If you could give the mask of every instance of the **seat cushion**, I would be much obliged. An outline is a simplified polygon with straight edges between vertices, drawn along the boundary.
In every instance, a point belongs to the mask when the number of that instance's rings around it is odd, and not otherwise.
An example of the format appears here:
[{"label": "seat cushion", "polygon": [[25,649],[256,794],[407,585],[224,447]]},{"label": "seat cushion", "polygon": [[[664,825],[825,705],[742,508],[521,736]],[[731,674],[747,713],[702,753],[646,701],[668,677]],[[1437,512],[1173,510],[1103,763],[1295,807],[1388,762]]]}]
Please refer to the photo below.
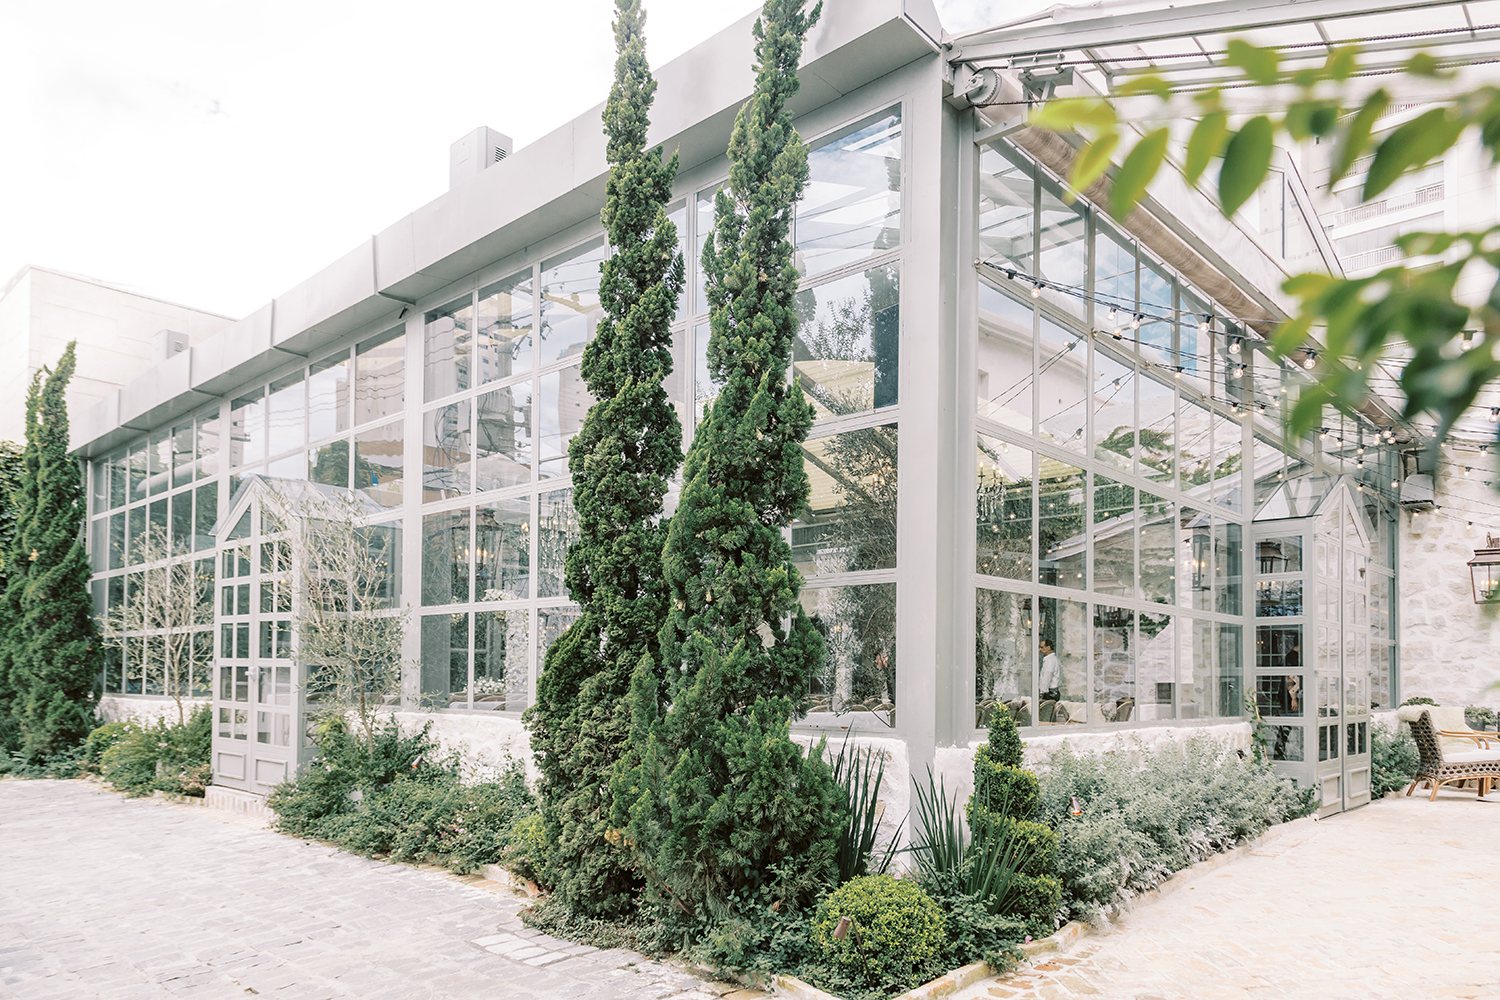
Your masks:
[{"label": "seat cushion", "polygon": [[[1435,731],[1471,731],[1468,725],[1462,707],[1415,705],[1408,705],[1398,708],[1398,720],[1406,722],[1415,722],[1424,710],[1428,712]],[[1450,758],[1452,754],[1472,751],[1478,748],[1478,744],[1471,739],[1460,737],[1450,737],[1438,736],[1439,741],[1445,760]]]},{"label": "seat cushion", "polygon": [[1500,750],[1478,750],[1462,752],[1450,752],[1445,749],[1443,756],[1444,764],[1500,763]]}]

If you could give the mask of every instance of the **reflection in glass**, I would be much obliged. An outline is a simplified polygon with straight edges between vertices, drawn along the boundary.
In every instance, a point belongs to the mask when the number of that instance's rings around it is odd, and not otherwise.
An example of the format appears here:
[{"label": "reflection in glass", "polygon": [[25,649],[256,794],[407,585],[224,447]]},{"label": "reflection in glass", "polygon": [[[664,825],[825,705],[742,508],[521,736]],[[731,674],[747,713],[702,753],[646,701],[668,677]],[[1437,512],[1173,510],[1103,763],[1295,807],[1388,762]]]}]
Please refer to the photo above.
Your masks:
[{"label": "reflection in glass", "polygon": [[172,460],[172,437],[165,432],[160,432],[151,436],[147,449],[148,461],[148,484],[150,493],[155,494],[167,490],[171,484]]},{"label": "reflection in glass", "polygon": [[533,313],[530,268],[523,272],[481,289],[479,293],[477,348],[473,381],[476,385],[506,378],[531,370],[532,346],[531,340]]},{"label": "reflection in glass", "polygon": [[979,328],[976,394],[978,415],[1029,434],[1033,431],[1033,376],[1034,314],[1032,308],[1002,293],[981,281],[978,285],[978,314]]},{"label": "reflection in glass", "polygon": [[1184,394],[1179,406],[1178,433],[1181,486],[1183,490],[1205,498],[1211,493],[1211,482],[1217,460],[1212,445],[1213,415],[1205,408]]},{"label": "reflection in glass", "polygon": [[[265,402],[263,389],[257,389],[231,401],[229,422],[230,426],[230,463],[232,469],[263,460],[266,455]],[[138,453],[132,453],[132,480],[136,479],[134,465]],[[133,489],[133,495],[140,496],[140,490]]]},{"label": "reflection in glass", "polygon": [[808,152],[808,182],[796,207],[795,232],[799,269],[806,276],[845,266],[901,244],[901,189],[902,128],[899,108],[892,108],[849,127],[840,135],[818,141]]},{"label": "reflection in glass", "polygon": [[[1082,290],[1086,283],[1088,246],[1086,232],[1086,221],[1080,204],[1064,202],[1051,181],[1047,180],[1041,186],[1040,196],[1039,261],[1039,275],[1053,282]],[[1085,300],[1079,295],[1048,289],[1042,294],[1060,309],[1081,317],[1086,312]]]},{"label": "reflection in glass", "polygon": [[581,428],[589,410],[595,401],[584,382],[579,367],[573,366],[542,376],[540,380],[540,403],[538,417],[538,467],[541,478],[563,477],[568,474],[568,444]]},{"label": "reflection in glass", "polygon": [[694,422],[702,420],[705,406],[711,406],[718,396],[721,385],[711,374],[708,358],[708,348],[711,331],[708,323],[697,324],[693,332],[695,357],[694,408]]},{"label": "reflection in glass", "polygon": [[467,707],[469,682],[469,616],[466,612],[440,615],[426,615],[421,620],[421,642],[422,652],[419,688],[420,704],[429,708]]},{"label": "reflection in glass", "polygon": [[1138,381],[1140,424],[1137,434],[1137,456],[1140,473],[1149,480],[1171,484],[1175,475],[1174,455],[1176,438],[1175,393],[1173,389],[1150,377],[1141,377]]},{"label": "reflection in glass", "polygon": [[[350,442],[346,439],[340,439],[312,448],[310,455],[310,480],[315,483],[346,488],[350,486]],[[367,480],[370,475],[369,469],[364,471]]]},{"label": "reflection in glass", "polygon": [[841,715],[852,712],[868,712],[885,725],[894,727],[896,687],[896,585],[890,583],[829,588],[804,588],[801,594],[801,606],[815,628],[823,635],[825,654],[822,670],[812,679],[811,712]]},{"label": "reflection in glass", "polygon": [[422,603],[427,606],[469,602],[470,510],[464,509],[425,515],[423,519],[422,554]]},{"label": "reflection in glass", "polygon": [[1140,556],[1139,595],[1143,600],[1163,604],[1172,604],[1176,602],[1178,512],[1176,505],[1162,498],[1143,491],[1140,495],[1141,510],[1139,536]]},{"label": "reflection in glass", "polygon": [[475,311],[470,296],[466,296],[427,313],[424,326],[425,348],[424,379],[424,400],[435,400],[472,387],[477,382],[473,370]]},{"label": "reflection in glass", "polygon": [[1137,334],[1142,355],[1148,360],[1171,366],[1175,365],[1173,346],[1175,324],[1168,320],[1175,318],[1172,280],[1143,253],[1139,269],[1140,291],[1140,311],[1146,318]]},{"label": "reflection in glass", "polygon": [[803,319],[793,351],[794,375],[815,407],[818,419],[893,405],[898,401],[899,309],[899,268],[887,265],[798,292],[798,307]]},{"label": "reflection in glass", "polygon": [[1096,350],[1094,356],[1094,386],[1092,400],[1094,427],[1093,456],[1097,459],[1120,471],[1131,472],[1135,448],[1135,410],[1136,374],[1134,366],[1121,363],[1103,350]]},{"label": "reflection in glass", "polygon": [[985,146],[980,153],[980,203],[979,207],[980,255],[987,262],[1013,266],[1022,273],[1033,274],[1035,232],[1034,227],[1035,185],[1032,161],[1003,144]]},{"label": "reflection in glass", "polygon": [[541,319],[539,338],[539,363],[543,365],[581,354],[584,346],[592,338],[603,313],[598,298],[601,262],[609,255],[609,248],[602,237],[542,264]]},{"label": "reflection in glass", "polygon": [[[176,487],[186,485],[194,480],[194,424],[190,421],[173,428],[170,435],[173,469],[171,486]],[[96,489],[96,499],[102,499],[102,491]],[[101,473],[105,468],[101,463],[96,466]]]},{"label": "reflection in glass", "polygon": [[126,455],[122,452],[112,457],[109,462],[110,476],[109,504],[111,508],[118,508],[124,506],[128,499],[129,486],[127,472]]},{"label": "reflection in glass", "polygon": [[1100,723],[1129,721],[1134,711],[1136,687],[1135,611],[1128,609],[1099,605],[1094,608],[1094,685],[1093,698]]},{"label": "reflection in glass", "polygon": [[219,420],[215,412],[214,416],[200,416],[196,422],[197,478],[213,477],[218,471],[219,433]]},{"label": "reflection in glass", "polygon": [[1101,222],[1096,224],[1094,267],[1095,313],[1094,324],[1096,328],[1112,335],[1118,330],[1123,336],[1135,311],[1136,303],[1136,262],[1135,245],[1133,241],[1115,234]]},{"label": "reflection in glass", "polygon": [[268,407],[268,428],[269,454],[279,454],[302,445],[306,439],[304,422],[305,388],[302,373],[298,372],[271,383]]},{"label": "reflection in glass", "polygon": [[476,490],[483,492],[530,482],[532,477],[532,413],[533,383],[528,380],[481,394],[477,403],[477,453]]},{"label": "reflection in glass", "polygon": [[474,616],[474,654],[473,707],[480,710],[503,711],[520,711],[527,703],[530,613],[524,609],[477,611]]},{"label": "reflection in glass", "polygon": [[1303,612],[1302,582],[1297,580],[1273,581],[1261,580],[1257,582],[1256,599],[1256,617],[1300,616]]},{"label": "reflection in glass", "polygon": [[1242,469],[1242,425],[1231,419],[1217,416],[1214,420],[1214,461],[1213,468],[1215,504],[1237,513],[1241,511],[1243,506]]},{"label": "reflection in glass", "polygon": [[423,413],[423,500],[428,502],[460,496],[469,491],[471,471],[471,400],[463,400]]},{"label": "reflection in glass", "polygon": [[1040,582],[1075,589],[1084,589],[1087,558],[1085,527],[1085,484],[1083,471],[1045,457],[1041,462],[1039,485],[1038,541]]},{"label": "reflection in glass", "polygon": [[1094,566],[1094,591],[1098,593],[1133,597],[1137,575],[1135,565],[1135,547],[1137,520],[1135,516],[1135,488],[1114,481],[1094,473],[1094,540],[1093,544]]},{"label": "reflection in glass", "polygon": [[1191,619],[1163,613],[1143,611],[1138,613],[1135,689],[1132,704],[1123,699],[1128,696],[1116,696],[1111,720],[1118,723],[1168,720],[1174,718],[1174,704],[1177,670],[1175,662],[1178,629],[1189,630]]},{"label": "reflection in glass", "polygon": [[540,494],[537,544],[538,585],[537,596],[542,598],[565,596],[564,569],[567,550],[579,537],[578,515],[572,504],[572,489]]},{"label": "reflection in glass", "polygon": [[298,480],[306,478],[306,456],[304,452],[299,451],[272,461],[267,465],[267,477],[294,480]]},{"label": "reflection in glass", "polygon": [[360,432],[355,436],[354,477],[354,488],[362,490],[383,507],[397,506],[402,502],[404,453],[402,423],[397,421],[392,423]]},{"label": "reflection in glass", "polygon": [[349,359],[346,351],[311,365],[308,381],[308,427],[309,439],[314,441],[347,430],[350,425],[350,412]]},{"label": "reflection in glass", "polygon": [[986,728],[995,704],[1005,704],[1017,726],[1032,726],[1033,654],[1031,597],[980,588],[976,590],[976,654],[975,727]]},{"label": "reflection in glass", "polygon": [[1038,722],[1042,725],[1085,724],[1088,720],[1086,649],[1088,625],[1087,606],[1081,602],[1044,598],[1039,599],[1041,613],[1037,623],[1038,689]]},{"label": "reflection in glass", "polygon": [[353,422],[356,426],[400,412],[404,407],[404,385],[405,339],[403,327],[396,327],[357,346],[354,414]]},{"label": "reflection in glass", "polygon": [[1027,581],[1032,580],[1033,464],[1031,451],[980,434],[976,467],[976,571],[985,575]]},{"label": "reflection in glass", "polygon": [[804,576],[892,568],[896,565],[897,487],[897,426],[883,425],[810,440],[803,443],[804,465],[811,485],[807,507],[792,525],[793,559]]},{"label": "reflection in glass", "polygon": [[476,544],[475,561],[475,600],[480,601],[506,601],[530,598],[530,500],[525,498],[492,501],[478,505],[475,515]]},{"label": "reflection in glass", "polygon": [[1085,337],[1043,318],[1040,329],[1037,384],[1040,437],[1073,451],[1082,452],[1086,449],[1086,429],[1088,410],[1088,345]]}]

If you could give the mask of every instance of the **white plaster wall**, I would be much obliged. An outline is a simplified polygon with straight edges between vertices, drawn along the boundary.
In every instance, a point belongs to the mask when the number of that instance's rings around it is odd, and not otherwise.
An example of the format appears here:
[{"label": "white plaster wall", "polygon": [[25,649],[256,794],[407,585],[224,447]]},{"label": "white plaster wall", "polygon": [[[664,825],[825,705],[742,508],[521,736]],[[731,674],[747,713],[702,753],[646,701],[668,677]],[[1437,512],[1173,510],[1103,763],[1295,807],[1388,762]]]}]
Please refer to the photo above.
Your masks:
[{"label": "white plaster wall", "polygon": [[20,441],[24,435],[24,400],[31,377],[42,365],[54,365],[70,340],[78,340],[77,369],[66,395],[70,414],[79,414],[114,390],[142,374],[159,360],[151,351],[156,333],[166,328],[186,335],[194,344],[230,325],[229,318],[118,289],[87,279],[33,267],[18,274],[13,287],[0,298],[0,440]]},{"label": "white plaster wall", "polygon": [[[104,722],[133,721],[142,725],[149,725],[164,717],[170,723],[177,723],[177,704],[173,699],[165,697],[104,695],[100,700],[97,711]],[[185,719],[200,705],[209,705],[209,699],[183,699],[183,714]]]},{"label": "white plaster wall", "polygon": [[1500,494],[1480,479],[1496,479],[1491,458],[1453,448],[1442,464],[1474,467],[1474,476],[1444,475],[1436,480],[1435,501],[1441,509],[1430,513],[1401,515],[1399,598],[1401,699],[1423,695],[1445,705],[1500,705],[1500,626],[1493,608],[1474,604],[1468,562],[1490,533],[1500,535]]},{"label": "white plaster wall", "polygon": [[[884,766],[877,806],[884,806],[876,835],[876,853],[899,833],[904,844],[909,842],[913,806],[911,765],[907,745],[904,740],[850,735],[847,740],[857,754],[871,749]],[[844,748],[844,738],[830,738],[825,748],[825,759],[832,763]],[[821,737],[800,733],[792,733],[792,740],[805,748],[811,748]],[[903,867],[900,863],[902,856],[898,856],[896,867]]]}]

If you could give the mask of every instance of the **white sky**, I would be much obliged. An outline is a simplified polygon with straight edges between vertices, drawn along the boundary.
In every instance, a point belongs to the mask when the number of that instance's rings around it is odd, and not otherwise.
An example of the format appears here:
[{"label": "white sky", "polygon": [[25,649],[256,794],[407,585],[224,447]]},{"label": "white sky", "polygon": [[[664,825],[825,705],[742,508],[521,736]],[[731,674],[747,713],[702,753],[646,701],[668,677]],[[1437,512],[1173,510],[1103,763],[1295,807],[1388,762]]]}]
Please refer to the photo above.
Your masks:
[{"label": "white sky", "polygon": [[[27,262],[82,274],[237,318],[290,288],[447,188],[448,145],[483,123],[510,135],[521,147],[604,100],[613,73],[612,0],[430,0],[426,3],[332,0],[190,0],[6,0],[0,7],[0,138],[0,284]],[[756,0],[647,0],[649,57],[658,66],[758,7]],[[1036,0],[939,0],[946,26],[953,31],[1018,17],[1050,5]]]}]

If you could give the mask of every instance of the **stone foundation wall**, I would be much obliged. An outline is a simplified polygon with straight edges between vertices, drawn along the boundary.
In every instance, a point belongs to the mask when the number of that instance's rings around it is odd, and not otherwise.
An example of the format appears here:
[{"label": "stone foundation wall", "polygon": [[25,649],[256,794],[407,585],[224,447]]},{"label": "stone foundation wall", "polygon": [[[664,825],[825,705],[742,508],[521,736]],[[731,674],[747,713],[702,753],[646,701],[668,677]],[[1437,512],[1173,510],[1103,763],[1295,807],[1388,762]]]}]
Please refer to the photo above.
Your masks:
[{"label": "stone foundation wall", "polygon": [[[1400,515],[1399,560],[1399,626],[1401,699],[1425,695],[1444,705],[1500,705],[1500,627],[1492,608],[1475,604],[1467,563],[1492,533],[1500,536],[1500,493],[1474,478],[1448,475],[1438,479],[1434,499],[1441,509],[1430,513]],[[1449,461],[1487,471],[1493,462],[1477,454],[1456,453]]]},{"label": "stone foundation wall", "polygon": [[397,712],[392,714],[404,731],[416,731],[429,722],[433,724],[432,734],[445,749],[457,751],[464,762],[467,777],[477,780],[484,780],[504,767],[510,757],[525,764],[529,781],[534,784],[539,776],[533,760],[528,733],[519,718],[490,713],[424,712]]},{"label": "stone foundation wall", "polygon": [[[148,725],[164,718],[170,723],[176,723],[178,717],[176,701],[166,697],[106,695],[100,699],[97,712],[105,722],[133,721],[141,725]],[[198,706],[211,704],[208,699],[183,699],[183,717],[189,716]]]}]

